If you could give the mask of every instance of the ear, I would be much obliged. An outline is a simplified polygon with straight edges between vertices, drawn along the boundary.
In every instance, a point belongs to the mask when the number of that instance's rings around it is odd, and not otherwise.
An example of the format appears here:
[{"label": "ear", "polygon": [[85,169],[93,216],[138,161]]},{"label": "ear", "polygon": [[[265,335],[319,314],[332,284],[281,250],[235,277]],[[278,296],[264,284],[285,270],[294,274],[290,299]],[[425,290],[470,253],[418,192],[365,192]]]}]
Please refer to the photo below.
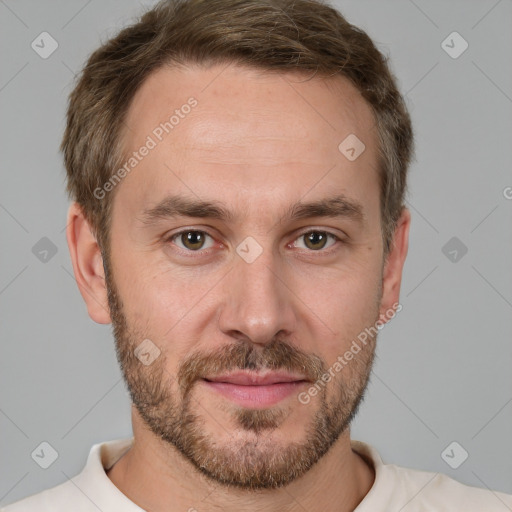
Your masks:
[{"label": "ear", "polygon": [[77,203],[73,202],[68,209],[66,235],[76,281],[80,292],[86,304],[89,315],[96,323],[107,324],[111,323],[102,257],[101,252],[89,224],[85,218],[81,208]]},{"label": "ear", "polygon": [[401,215],[397,223],[392,241],[391,248],[384,265],[382,287],[382,297],[380,311],[380,318],[379,322],[383,324],[390,320],[394,315],[390,316],[391,311],[396,311],[398,307],[400,310],[399,301],[403,266],[407,255],[408,249],[409,233],[411,217],[408,209],[403,208]]}]

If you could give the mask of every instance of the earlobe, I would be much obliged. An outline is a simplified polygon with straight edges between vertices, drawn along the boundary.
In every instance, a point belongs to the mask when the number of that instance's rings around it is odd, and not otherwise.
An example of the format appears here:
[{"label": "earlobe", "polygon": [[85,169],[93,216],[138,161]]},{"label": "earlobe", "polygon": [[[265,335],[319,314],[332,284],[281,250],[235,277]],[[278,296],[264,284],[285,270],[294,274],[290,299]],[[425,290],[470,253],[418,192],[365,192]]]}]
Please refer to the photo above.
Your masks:
[{"label": "earlobe", "polygon": [[380,322],[385,323],[393,317],[392,311],[396,310],[400,300],[400,291],[403,268],[408,250],[409,233],[411,218],[409,210],[404,208],[398,221],[395,230],[391,248],[385,263],[383,271],[382,292],[382,297],[380,311]]},{"label": "earlobe", "polygon": [[102,324],[110,324],[111,320],[109,311],[102,255],[90,226],[84,216],[81,207],[74,201],[68,209],[66,235],[76,281],[80,292],[86,304],[89,315],[95,322]]}]

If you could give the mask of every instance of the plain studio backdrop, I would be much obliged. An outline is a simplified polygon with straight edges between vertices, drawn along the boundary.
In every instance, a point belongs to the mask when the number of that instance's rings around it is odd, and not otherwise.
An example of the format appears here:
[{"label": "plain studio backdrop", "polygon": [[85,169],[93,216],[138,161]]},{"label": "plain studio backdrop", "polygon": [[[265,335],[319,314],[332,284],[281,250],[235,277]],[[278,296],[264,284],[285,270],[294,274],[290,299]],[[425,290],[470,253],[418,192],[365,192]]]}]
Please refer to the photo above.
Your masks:
[{"label": "plain studio backdrop", "polygon": [[[351,437],[374,444],[386,462],[447,474],[464,483],[512,493],[512,384],[511,380],[512,274],[512,57],[512,1],[338,0],[335,4],[350,22],[364,29],[389,57],[412,116],[416,138],[416,160],[410,168],[408,205],[412,215],[409,255],[404,270],[401,298],[402,310],[380,333],[375,366],[365,400],[354,423]],[[65,173],[58,149],[63,132],[66,103],[75,75],[93,50],[152,2],[101,0],[21,1],[0,1],[2,158],[0,213],[2,236],[0,276],[1,345],[0,370],[0,506],[68,480],[82,469],[93,443],[131,436],[130,403],[115,356],[111,325],[97,325],[89,318],[74,278],[65,235],[68,201],[65,194]],[[58,456],[54,463],[44,470],[36,461],[42,443],[49,443]]]}]

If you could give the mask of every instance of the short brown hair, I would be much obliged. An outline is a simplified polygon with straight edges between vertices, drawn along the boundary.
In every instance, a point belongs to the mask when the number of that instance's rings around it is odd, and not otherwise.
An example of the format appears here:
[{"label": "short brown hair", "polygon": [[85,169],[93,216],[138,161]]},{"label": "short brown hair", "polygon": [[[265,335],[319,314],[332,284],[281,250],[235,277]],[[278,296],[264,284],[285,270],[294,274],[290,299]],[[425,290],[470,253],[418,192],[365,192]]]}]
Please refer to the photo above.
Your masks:
[{"label": "short brown hair", "polygon": [[413,136],[410,117],[385,58],[365,32],[347,22],[338,11],[319,0],[163,0],[143,15],[138,22],[124,29],[115,37],[105,43],[90,56],[70,97],[66,128],[61,146],[68,177],[67,194],[79,204],[94,233],[101,250],[108,256],[111,209],[114,196],[113,192],[99,200],[93,192],[106,183],[122,163],[122,139],[124,119],[133,97],[149,74],[166,64],[173,65],[231,63],[249,66],[268,71],[299,72],[322,76],[342,75],[352,82],[373,109],[379,138],[379,156],[380,204],[384,255],[389,251],[397,221],[404,206],[407,170],[413,151]]}]

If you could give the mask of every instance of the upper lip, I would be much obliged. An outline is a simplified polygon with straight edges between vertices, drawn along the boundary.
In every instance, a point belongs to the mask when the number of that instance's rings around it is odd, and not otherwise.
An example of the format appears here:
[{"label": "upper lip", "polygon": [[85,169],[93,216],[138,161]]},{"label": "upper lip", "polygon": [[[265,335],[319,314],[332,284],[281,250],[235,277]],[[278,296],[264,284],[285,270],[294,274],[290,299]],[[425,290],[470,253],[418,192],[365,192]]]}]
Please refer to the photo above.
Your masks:
[{"label": "upper lip", "polygon": [[252,372],[237,372],[218,376],[206,377],[205,380],[216,382],[222,382],[240,385],[268,385],[278,383],[308,380],[303,376],[286,372],[271,372],[263,374],[259,374]]}]

